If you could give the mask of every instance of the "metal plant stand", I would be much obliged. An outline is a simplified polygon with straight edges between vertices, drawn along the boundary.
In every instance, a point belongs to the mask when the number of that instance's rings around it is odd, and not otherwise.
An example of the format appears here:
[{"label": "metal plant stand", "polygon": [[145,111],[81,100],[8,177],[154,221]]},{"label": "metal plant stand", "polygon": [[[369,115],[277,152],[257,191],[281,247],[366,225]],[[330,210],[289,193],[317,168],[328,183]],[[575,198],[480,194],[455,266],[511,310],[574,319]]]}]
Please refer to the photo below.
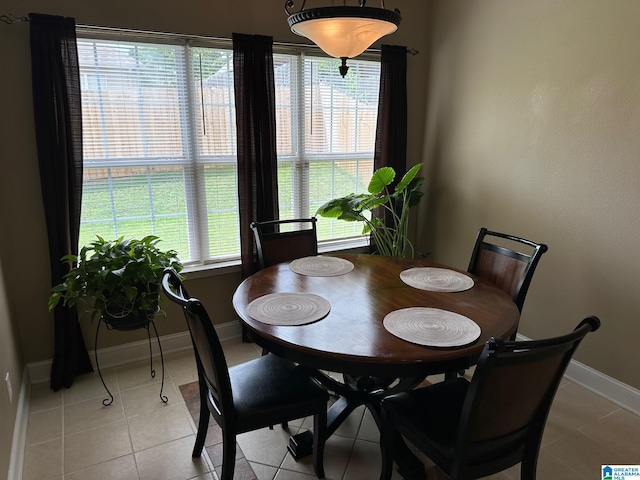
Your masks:
[{"label": "metal plant stand", "polygon": [[104,322],[108,330],[132,330],[140,328],[145,328],[147,331],[149,343],[150,367],[150,373],[152,378],[155,378],[156,371],[153,367],[153,360],[151,336],[149,326],[152,325],[158,344],[160,356],[162,373],[161,386],[159,395],[162,402],[167,404],[168,398],[163,393],[165,373],[163,354],[160,340],[154,320],[150,319],[141,325],[137,325],[131,328],[122,327],[120,326],[116,327],[103,317],[101,317],[97,325],[95,337],[95,351],[94,349],[96,367],[101,381],[109,397],[102,400],[103,406],[108,406],[112,404],[114,398],[105,382],[100,369],[98,358],[98,336],[101,324]]}]

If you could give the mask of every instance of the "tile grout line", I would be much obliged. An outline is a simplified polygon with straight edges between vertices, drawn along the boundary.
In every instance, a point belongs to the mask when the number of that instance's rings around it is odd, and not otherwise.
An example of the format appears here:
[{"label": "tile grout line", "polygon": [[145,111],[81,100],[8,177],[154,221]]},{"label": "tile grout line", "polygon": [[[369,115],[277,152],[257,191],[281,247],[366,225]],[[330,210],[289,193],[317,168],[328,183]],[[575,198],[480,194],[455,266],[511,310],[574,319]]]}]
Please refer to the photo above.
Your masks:
[{"label": "tile grout line", "polygon": [[[589,439],[600,445],[604,449],[608,449],[624,458],[628,461],[630,465],[632,464],[636,464],[637,460],[633,461],[632,459],[627,458],[627,456],[620,452],[616,450],[611,449],[608,445],[581,429],[583,429],[593,424],[583,426],[576,430],[578,432],[585,436]],[[600,418],[605,418],[610,415],[605,416]]]}]

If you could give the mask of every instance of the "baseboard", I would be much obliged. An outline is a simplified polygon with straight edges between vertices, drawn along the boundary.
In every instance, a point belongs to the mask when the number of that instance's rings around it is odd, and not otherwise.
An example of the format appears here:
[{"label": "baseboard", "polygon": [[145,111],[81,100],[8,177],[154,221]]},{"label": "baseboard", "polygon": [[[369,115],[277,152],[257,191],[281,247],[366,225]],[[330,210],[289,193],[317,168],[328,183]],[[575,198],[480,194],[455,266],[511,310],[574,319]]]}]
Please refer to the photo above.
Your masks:
[{"label": "baseboard", "polygon": [[[640,390],[632,387],[575,360],[571,360],[565,373],[565,377],[569,380],[580,385],[602,397],[607,399],[623,408],[640,416]],[[517,340],[532,340],[520,334],[517,334]]]},{"label": "baseboard", "polygon": [[572,360],[569,365],[565,373],[566,378],[609,400],[623,408],[632,412],[640,416],[640,390],[636,389],[594,369],[577,361]]},{"label": "baseboard", "polygon": [[[111,347],[102,348],[97,351],[101,369],[117,366],[149,358],[149,346],[148,339]],[[185,331],[180,333],[162,336],[160,337],[163,353],[165,355],[191,349],[192,345],[189,332]],[[29,363],[27,366],[32,383],[49,382],[52,360],[45,361]],[[236,321],[215,325],[216,330],[221,341],[234,339],[241,337],[241,325]],[[154,355],[159,355],[156,341],[152,338],[152,344]],[[90,358],[95,369],[95,351],[89,351]]]},{"label": "baseboard", "polygon": [[10,463],[8,471],[8,480],[21,480],[23,476],[23,468],[29,412],[29,408],[28,401],[30,394],[31,379],[29,377],[29,372],[27,366],[25,366],[23,373],[14,428],[12,440]]}]

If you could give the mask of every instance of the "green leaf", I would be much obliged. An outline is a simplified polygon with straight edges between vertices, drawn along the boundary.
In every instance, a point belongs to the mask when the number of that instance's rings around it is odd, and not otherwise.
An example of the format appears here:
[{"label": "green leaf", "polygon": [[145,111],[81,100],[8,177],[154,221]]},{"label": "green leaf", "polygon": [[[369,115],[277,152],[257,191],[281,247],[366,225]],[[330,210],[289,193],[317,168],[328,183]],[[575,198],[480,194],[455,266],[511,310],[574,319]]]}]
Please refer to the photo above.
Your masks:
[{"label": "green leaf", "polygon": [[336,218],[350,222],[348,221],[362,221],[366,218],[364,216],[356,212],[350,211],[346,211],[341,213],[341,215]]},{"label": "green leaf", "polygon": [[61,294],[55,293],[50,296],[50,297],[48,301],[48,307],[49,311],[52,311],[58,304],[61,298]]},{"label": "green leaf", "polygon": [[393,181],[396,174],[393,168],[389,167],[382,167],[374,172],[369,184],[368,189],[369,193],[376,195],[380,193],[384,190],[386,186],[390,185]]},{"label": "green leaf", "polygon": [[59,298],[60,297],[59,293],[64,292],[68,289],[62,284],[60,284],[55,286],[50,290],[57,295],[52,295],[52,297],[55,296]]},{"label": "green leaf", "polygon": [[423,163],[419,163],[415,165],[408,171],[406,173],[398,184],[396,185],[395,192],[400,192],[404,190],[414,178],[421,167]]},{"label": "green leaf", "polygon": [[409,208],[414,206],[418,204],[423,195],[424,195],[423,192],[417,191],[412,191],[407,202],[407,204]]},{"label": "green leaf", "polygon": [[134,286],[128,286],[125,291],[125,295],[128,300],[132,302],[134,301],[138,294],[138,290],[139,289]]},{"label": "green leaf", "polygon": [[390,197],[386,195],[381,197],[375,198],[375,197],[371,199],[371,200],[367,205],[367,210],[374,210],[379,207],[389,202],[390,198]]},{"label": "green leaf", "polygon": [[362,206],[370,196],[366,194],[351,194],[346,196],[331,200],[320,207],[317,211],[318,215],[328,218],[342,218],[342,216],[346,214],[351,215],[359,215],[363,209]]}]

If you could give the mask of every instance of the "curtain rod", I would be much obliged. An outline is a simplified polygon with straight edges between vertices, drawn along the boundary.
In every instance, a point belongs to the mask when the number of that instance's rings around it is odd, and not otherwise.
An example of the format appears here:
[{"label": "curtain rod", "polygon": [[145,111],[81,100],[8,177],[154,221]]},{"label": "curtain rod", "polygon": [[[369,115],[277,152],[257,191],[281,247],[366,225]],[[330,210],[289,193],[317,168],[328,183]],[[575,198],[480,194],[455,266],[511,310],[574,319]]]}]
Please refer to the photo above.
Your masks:
[{"label": "curtain rod", "polygon": [[[131,29],[81,24],[77,24],[76,27],[94,30],[99,30],[117,32],[122,32],[144,34],[150,33],[159,35],[193,39],[210,40],[225,42],[230,42],[231,38],[218,37],[190,34],[182,34]],[[1,14],[0,21],[8,24],[12,24],[18,22],[27,22],[30,20],[28,16],[15,16],[11,14]],[[297,48],[300,47],[309,47],[319,49],[318,45],[290,42],[282,42],[274,40],[273,44],[277,46]],[[382,49],[370,48],[365,51],[368,53],[380,53]],[[408,49],[407,53],[411,55],[417,55],[419,52],[415,49]]]},{"label": "curtain rod", "polygon": [[[231,42],[232,38],[223,37],[219,37],[204,35],[177,33],[152,31],[135,29],[129,29],[117,27],[112,27],[78,24],[77,27],[95,30],[100,30],[109,32],[123,32],[137,34],[154,34],[179,38],[186,38],[196,40],[210,40],[224,42]],[[289,47],[294,48],[303,47],[321,49],[315,44],[311,44],[291,42],[274,41],[273,42],[274,46]],[[370,48],[365,51],[368,53],[380,53],[381,49]],[[420,52],[415,49],[408,49],[407,52],[411,55],[416,55]]]},{"label": "curtain rod", "polygon": [[11,14],[4,14],[0,15],[0,21],[1,21],[9,25],[18,22],[30,21],[29,20],[28,16],[23,16],[21,17],[15,16]]}]

